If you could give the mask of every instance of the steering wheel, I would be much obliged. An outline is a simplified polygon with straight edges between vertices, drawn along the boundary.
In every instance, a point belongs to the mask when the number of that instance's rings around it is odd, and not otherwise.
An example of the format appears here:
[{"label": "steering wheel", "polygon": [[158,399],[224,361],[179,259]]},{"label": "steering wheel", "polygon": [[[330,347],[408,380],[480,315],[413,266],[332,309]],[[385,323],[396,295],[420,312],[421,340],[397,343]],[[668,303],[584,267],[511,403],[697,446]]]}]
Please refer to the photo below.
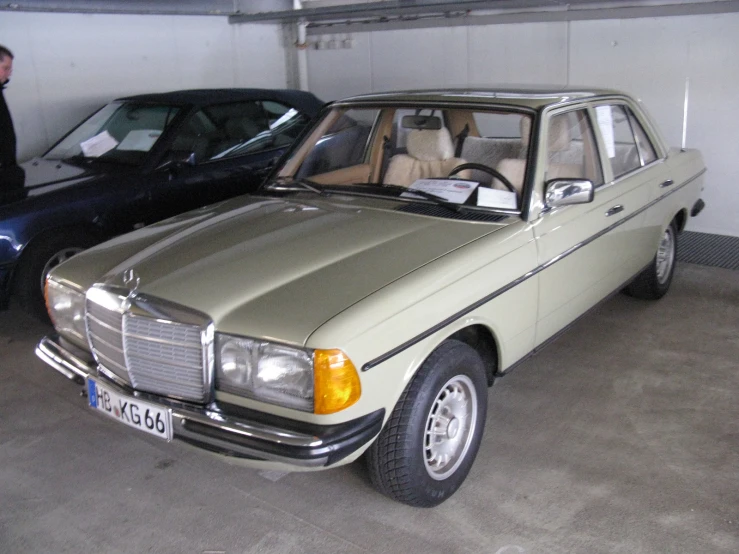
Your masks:
[{"label": "steering wheel", "polygon": [[509,179],[505,177],[502,173],[488,166],[477,163],[464,163],[454,167],[447,177],[451,177],[462,171],[469,169],[472,170],[478,170],[487,173],[500,181],[509,191],[514,193],[518,199],[518,193],[516,189]]}]

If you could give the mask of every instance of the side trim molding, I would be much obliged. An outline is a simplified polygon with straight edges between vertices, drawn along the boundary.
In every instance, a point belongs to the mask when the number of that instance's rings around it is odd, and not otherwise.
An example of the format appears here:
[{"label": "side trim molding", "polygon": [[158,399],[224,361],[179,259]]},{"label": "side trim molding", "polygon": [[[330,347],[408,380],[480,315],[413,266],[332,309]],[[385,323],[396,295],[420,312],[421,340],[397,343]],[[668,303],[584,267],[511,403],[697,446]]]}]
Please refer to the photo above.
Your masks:
[{"label": "side trim molding", "polygon": [[364,364],[360,370],[368,371],[423,340],[483,305],[489,302],[568,256],[644,212],[663,199],[677,192],[707,172],[705,168],[677,186],[639,209],[558,255],[540,265],[481,299],[466,307],[396,347]]}]

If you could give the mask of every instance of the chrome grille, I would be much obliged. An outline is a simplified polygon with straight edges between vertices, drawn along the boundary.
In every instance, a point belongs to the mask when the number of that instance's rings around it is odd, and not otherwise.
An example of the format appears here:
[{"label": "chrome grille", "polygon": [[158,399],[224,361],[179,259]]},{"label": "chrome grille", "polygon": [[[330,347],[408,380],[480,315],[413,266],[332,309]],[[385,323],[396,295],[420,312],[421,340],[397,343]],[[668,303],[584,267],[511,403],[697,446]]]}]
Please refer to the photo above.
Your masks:
[{"label": "chrome grille", "polygon": [[201,329],[196,326],[128,314],[123,319],[123,340],[126,362],[132,385],[137,389],[189,400],[203,400],[207,391],[205,387],[202,337]]},{"label": "chrome grille", "polygon": [[86,320],[89,343],[96,360],[102,370],[113,374],[138,390],[184,400],[204,402],[210,392],[212,368],[212,324],[207,316],[176,305],[134,294],[122,289],[95,286],[87,292]]},{"label": "chrome grille", "polygon": [[122,329],[122,314],[116,311],[111,310],[99,304],[88,299],[86,303],[86,321],[89,344],[98,363],[108,370],[127,382],[129,382],[127,370],[126,372],[121,329]]}]

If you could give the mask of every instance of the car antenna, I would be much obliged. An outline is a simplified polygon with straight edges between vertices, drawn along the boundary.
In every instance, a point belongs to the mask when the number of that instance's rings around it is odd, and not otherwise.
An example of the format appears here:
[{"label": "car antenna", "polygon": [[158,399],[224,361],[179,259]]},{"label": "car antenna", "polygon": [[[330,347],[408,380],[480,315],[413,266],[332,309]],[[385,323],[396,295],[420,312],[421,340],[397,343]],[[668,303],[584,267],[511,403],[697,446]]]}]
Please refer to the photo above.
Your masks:
[{"label": "car antenna", "polygon": [[688,113],[689,91],[689,77],[686,77],[684,98],[683,117],[682,140],[681,148],[682,152],[686,150],[687,119]]}]

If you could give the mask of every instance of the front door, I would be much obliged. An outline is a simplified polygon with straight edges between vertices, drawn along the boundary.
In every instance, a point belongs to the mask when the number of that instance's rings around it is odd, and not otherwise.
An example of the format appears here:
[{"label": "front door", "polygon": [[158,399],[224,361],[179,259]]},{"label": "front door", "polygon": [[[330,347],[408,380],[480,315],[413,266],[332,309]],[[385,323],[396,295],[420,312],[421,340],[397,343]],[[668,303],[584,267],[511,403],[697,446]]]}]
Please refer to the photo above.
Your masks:
[{"label": "front door", "polygon": [[539,279],[539,310],[535,344],[540,345],[620,286],[623,282],[624,252],[628,252],[628,243],[634,239],[634,230],[639,228],[638,222],[629,221],[647,202],[645,189],[634,182],[612,182],[609,170],[604,175],[593,123],[594,112],[584,108],[551,114],[544,129],[547,139],[546,172],[538,186],[544,188],[546,181],[558,178],[578,178],[591,180],[596,187],[593,202],[545,210],[534,224],[540,266],[544,266]]}]

